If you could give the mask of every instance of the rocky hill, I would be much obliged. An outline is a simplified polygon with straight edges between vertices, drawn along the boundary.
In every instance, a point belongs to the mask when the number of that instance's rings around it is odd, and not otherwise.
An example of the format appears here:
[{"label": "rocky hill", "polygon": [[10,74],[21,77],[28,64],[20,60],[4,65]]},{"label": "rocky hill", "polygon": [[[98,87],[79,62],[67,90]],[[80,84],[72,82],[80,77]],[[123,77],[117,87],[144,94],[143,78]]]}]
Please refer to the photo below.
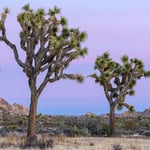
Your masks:
[{"label": "rocky hill", "polygon": [[150,108],[148,109],[146,109],[142,112],[134,112],[132,113],[128,111],[126,111],[119,115],[118,116],[122,118],[125,117],[143,117],[150,118]]},{"label": "rocky hill", "polygon": [[15,103],[11,105],[12,104],[10,104],[5,100],[2,98],[0,98],[0,116],[2,116],[6,114],[15,116],[28,115],[29,114],[29,110],[23,105]]}]

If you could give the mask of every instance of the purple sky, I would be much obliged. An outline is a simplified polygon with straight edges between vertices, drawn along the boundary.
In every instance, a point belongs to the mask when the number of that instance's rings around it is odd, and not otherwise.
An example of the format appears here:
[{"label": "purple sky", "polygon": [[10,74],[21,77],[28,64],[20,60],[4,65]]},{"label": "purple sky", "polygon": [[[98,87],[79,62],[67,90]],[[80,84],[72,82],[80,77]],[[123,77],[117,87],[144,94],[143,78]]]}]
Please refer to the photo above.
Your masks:
[{"label": "purple sky", "polygon": [[[97,56],[108,50],[112,58],[118,61],[123,54],[127,54],[130,57],[136,57],[143,60],[145,64],[145,68],[150,70],[150,0],[128,0],[124,1],[116,0],[112,1],[104,0],[106,1],[97,0],[93,1],[81,0],[72,1],[58,0],[28,0],[24,1],[14,0],[13,1],[7,0],[0,0],[0,13],[6,7],[10,8],[10,13],[7,19],[7,34],[12,41],[18,45],[19,24],[17,23],[16,18],[17,14],[21,11],[21,7],[29,2],[33,9],[40,8],[47,10],[55,5],[61,8],[61,14],[68,19],[69,27],[80,28],[81,31],[86,31],[88,35],[88,38],[84,44],[89,50],[88,54],[84,59],[82,58],[72,63],[67,71],[71,73],[80,73],[86,76],[94,72],[93,68],[96,56]],[[84,84],[78,84],[77,82],[68,80],[61,80],[47,86],[41,95],[39,99],[38,112],[52,114],[84,114],[89,111],[98,114],[109,112],[109,106],[105,97],[102,87],[95,84],[94,80],[86,78]],[[29,106],[30,100],[30,94],[28,86],[27,78],[20,67],[16,63],[12,51],[4,44],[0,42],[0,96],[11,103],[16,102]],[[136,110],[141,111],[146,108],[150,108],[150,79],[142,79],[137,83],[135,96],[129,97],[126,98],[129,103],[135,105]],[[21,58],[23,57],[21,49],[19,52]]]}]

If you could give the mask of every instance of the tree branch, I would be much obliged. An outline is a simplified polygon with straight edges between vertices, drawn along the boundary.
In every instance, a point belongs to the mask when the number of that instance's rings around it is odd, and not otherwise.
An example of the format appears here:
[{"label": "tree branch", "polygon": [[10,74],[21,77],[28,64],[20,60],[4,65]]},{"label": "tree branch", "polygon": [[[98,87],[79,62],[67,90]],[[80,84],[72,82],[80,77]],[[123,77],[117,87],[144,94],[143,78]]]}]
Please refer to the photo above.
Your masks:
[{"label": "tree branch", "polygon": [[135,110],[134,111],[134,106],[130,105],[126,103],[119,103],[119,105],[121,105],[127,108],[127,110],[128,108],[130,112],[134,112]]},{"label": "tree branch", "polygon": [[110,95],[109,94],[108,89],[107,91],[107,86],[104,82],[103,86],[105,94],[109,103],[112,104],[113,102],[113,101]]},{"label": "tree branch", "polygon": [[13,51],[15,58],[15,59],[19,66],[22,66],[20,67],[25,68],[25,64],[19,59],[18,52],[16,46],[9,41],[6,36],[0,36],[0,41],[4,41]]},{"label": "tree branch", "polygon": [[83,76],[82,76],[78,74],[68,74],[64,73],[63,75],[62,73],[62,77],[63,79],[67,79],[67,78],[72,80],[76,80],[81,83],[81,81],[82,83],[84,79]]}]

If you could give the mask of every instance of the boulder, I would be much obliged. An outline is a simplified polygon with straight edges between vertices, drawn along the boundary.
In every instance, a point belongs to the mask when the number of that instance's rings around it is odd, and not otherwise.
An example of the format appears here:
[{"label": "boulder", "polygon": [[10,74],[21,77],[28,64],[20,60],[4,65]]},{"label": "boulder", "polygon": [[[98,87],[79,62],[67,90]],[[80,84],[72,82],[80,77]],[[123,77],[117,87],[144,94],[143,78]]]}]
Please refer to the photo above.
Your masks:
[{"label": "boulder", "polygon": [[150,136],[150,131],[145,131],[141,134],[145,136]]},{"label": "boulder", "polygon": [[84,128],[82,129],[81,130],[81,134],[84,136],[88,136],[89,134],[88,128]]}]

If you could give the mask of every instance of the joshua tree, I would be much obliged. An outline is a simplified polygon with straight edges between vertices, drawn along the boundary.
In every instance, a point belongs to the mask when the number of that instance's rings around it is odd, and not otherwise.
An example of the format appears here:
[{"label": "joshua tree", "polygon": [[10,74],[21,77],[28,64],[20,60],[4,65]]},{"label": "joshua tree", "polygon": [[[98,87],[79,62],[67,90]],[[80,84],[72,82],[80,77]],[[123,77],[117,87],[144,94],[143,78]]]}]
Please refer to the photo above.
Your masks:
[{"label": "joshua tree", "polygon": [[110,132],[110,136],[114,136],[115,134],[115,109],[122,110],[123,106],[127,108],[130,112],[134,111],[134,106],[125,103],[125,97],[128,95],[134,95],[135,92],[133,88],[136,84],[136,81],[142,77],[150,77],[150,71],[146,71],[144,70],[144,66],[142,61],[138,59],[129,59],[127,55],[125,55],[121,58],[122,64],[120,64],[114,61],[109,57],[109,53],[105,52],[102,56],[98,56],[96,59],[94,69],[98,70],[97,74],[95,73],[91,75],[90,76],[90,77],[95,78],[95,82],[101,84],[99,85],[103,86],[106,97],[110,106],[109,122]]},{"label": "joshua tree", "polygon": [[[1,33],[0,40],[7,44],[13,51],[15,59],[18,65],[22,68],[28,79],[28,82],[31,93],[31,100],[29,112],[29,119],[27,137],[31,137],[35,136],[36,132],[36,118],[38,98],[45,87],[48,83],[52,83],[56,81],[61,79],[65,79],[69,78],[81,82],[83,81],[83,76],[76,74],[68,74],[63,72],[69,65],[73,61],[81,56],[85,56],[87,52],[87,48],[82,48],[81,43],[87,38],[87,34],[84,32],[80,32],[78,28],[68,28],[66,18],[60,15],[60,9],[54,6],[54,9],[50,9],[47,14],[43,9],[38,9],[35,11],[30,8],[29,3],[23,7],[23,12],[18,15],[17,19],[21,27],[20,38],[20,46],[25,54],[24,60],[21,60],[18,53],[19,48],[8,39],[6,32],[5,21],[8,13],[8,9],[5,9],[1,15],[0,28]],[[40,86],[38,78],[40,74],[45,75],[42,82],[41,81]],[[36,84],[38,80],[38,85]]]}]

